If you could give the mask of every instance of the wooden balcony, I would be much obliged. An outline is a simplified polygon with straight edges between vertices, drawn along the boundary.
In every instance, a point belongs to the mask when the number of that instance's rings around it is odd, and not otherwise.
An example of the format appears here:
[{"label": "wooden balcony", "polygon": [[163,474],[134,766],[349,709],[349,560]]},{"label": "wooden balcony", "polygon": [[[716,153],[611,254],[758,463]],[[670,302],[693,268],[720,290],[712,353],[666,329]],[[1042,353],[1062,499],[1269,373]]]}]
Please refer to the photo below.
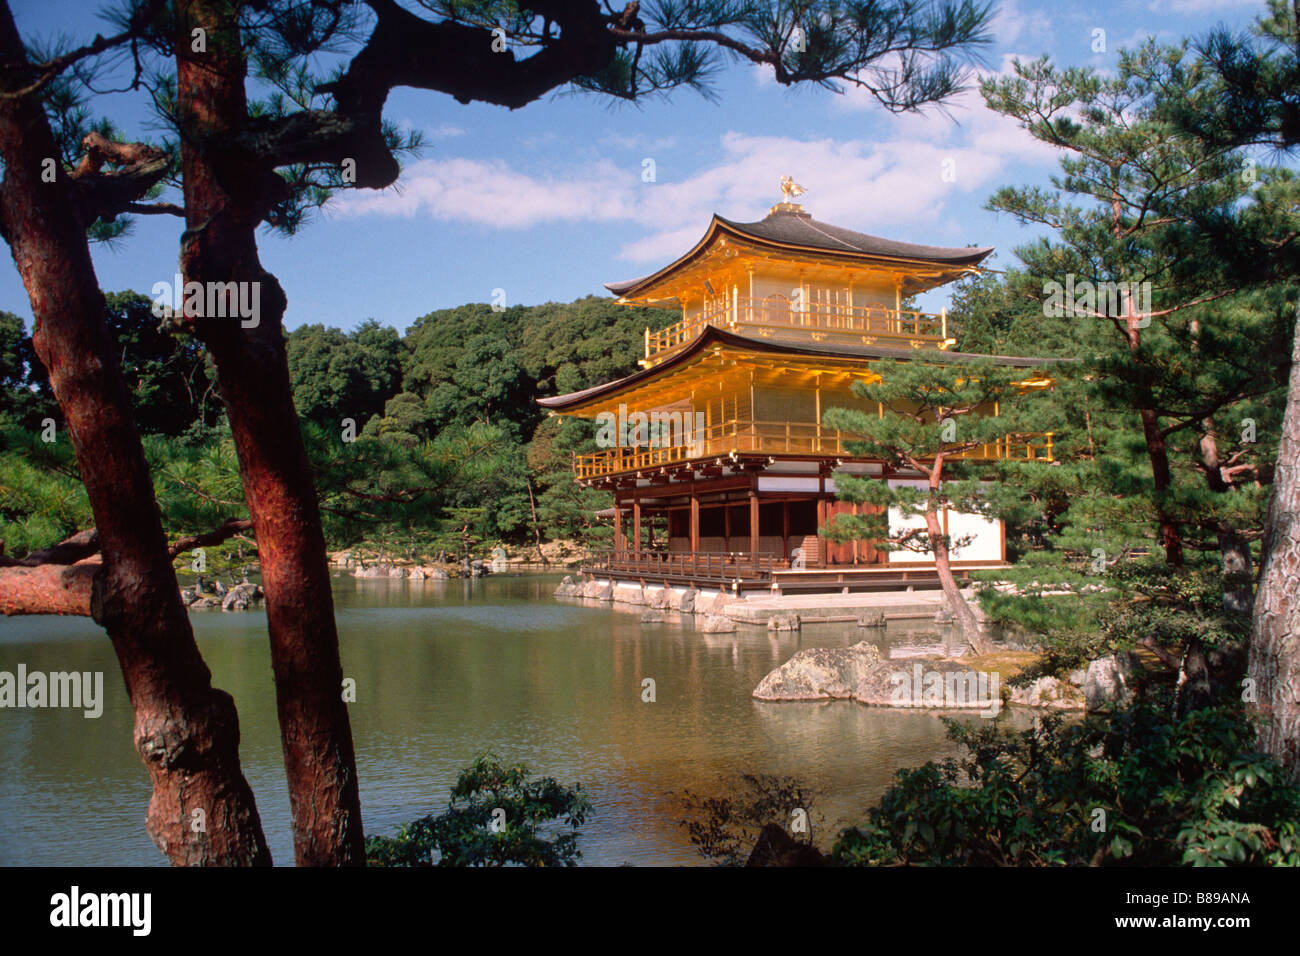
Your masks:
[{"label": "wooden balcony", "polygon": [[[573,465],[575,477],[580,480],[642,471],[685,462],[735,454],[853,457],[848,446],[862,437],[810,423],[734,421],[708,427],[695,443],[660,447],[618,447],[584,455],[575,455]],[[1031,435],[1012,436],[950,456],[956,459],[1053,461],[1053,433]]]},{"label": "wooden balcony", "polygon": [[[746,552],[673,552],[645,549],[639,551],[624,549],[597,553],[583,563],[580,570],[585,575],[657,586],[681,586],[733,588],[738,592],[759,592],[764,595],[779,594],[869,592],[938,588],[939,581],[932,562],[920,562],[898,565],[821,565],[815,568],[792,569],[790,562],[777,555]],[[968,584],[971,570],[1007,567],[1002,561],[953,561],[952,568],[961,586]],[[855,609],[851,615],[839,620],[854,620],[860,612]]]},{"label": "wooden balcony", "polygon": [[645,362],[653,364],[691,342],[710,324],[734,332],[762,337],[788,335],[792,332],[804,333],[815,342],[864,345],[881,344],[899,347],[944,348],[949,336],[946,312],[935,314],[876,306],[859,307],[815,302],[800,308],[781,296],[762,299],[735,296],[661,330],[645,332]]},{"label": "wooden balcony", "polygon": [[789,570],[790,561],[778,555],[742,552],[675,552],[651,550],[613,550],[600,553],[583,564],[583,572],[595,573],[617,571],[629,576],[643,576],[658,579],[674,579],[716,583],[730,582],[736,579],[755,580],[768,580],[773,571]]}]

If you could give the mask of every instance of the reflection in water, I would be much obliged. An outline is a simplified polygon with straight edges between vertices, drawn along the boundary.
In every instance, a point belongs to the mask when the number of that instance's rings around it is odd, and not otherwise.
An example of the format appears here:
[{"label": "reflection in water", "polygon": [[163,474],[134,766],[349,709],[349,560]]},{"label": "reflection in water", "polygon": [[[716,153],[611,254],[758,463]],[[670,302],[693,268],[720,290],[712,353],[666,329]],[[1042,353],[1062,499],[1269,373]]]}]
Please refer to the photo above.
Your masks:
[{"label": "reflection in water", "polygon": [[[946,640],[932,629],[859,630],[850,625],[811,625],[802,632],[698,634],[691,617],[670,614],[667,624],[640,625],[638,613],[608,605],[553,600],[554,576],[499,577],[474,581],[422,582],[334,579],[345,676],[356,679],[357,702],[350,705],[367,833],[389,833],[398,824],[442,808],[457,772],[485,749],[587,790],[597,810],[579,837],[585,864],[688,864],[700,862],[677,823],[676,792],[716,793],[720,781],[742,772],[789,774],[826,793],[817,809],[832,829],[860,817],[898,770],[949,752],[942,723],[931,714],[867,708],[850,702],[777,704],[755,702],[749,695],[762,676],[803,647],[848,645],[866,637],[888,648],[935,647]],[[87,721],[78,710],[0,710],[0,864],[163,864],[142,826],[150,787],[131,741],[131,714],[110,644],[93,622],[82,619],[22,618],[0,621],[0,669],[104,671],[104,715]],[[264,615],[256,612],[194,614],[196,634],[216,684],[235,695],[241,723],[241,754],[277,864],[293,862]],[[655,679],[656,702],[642,702],[642,680]]]}]

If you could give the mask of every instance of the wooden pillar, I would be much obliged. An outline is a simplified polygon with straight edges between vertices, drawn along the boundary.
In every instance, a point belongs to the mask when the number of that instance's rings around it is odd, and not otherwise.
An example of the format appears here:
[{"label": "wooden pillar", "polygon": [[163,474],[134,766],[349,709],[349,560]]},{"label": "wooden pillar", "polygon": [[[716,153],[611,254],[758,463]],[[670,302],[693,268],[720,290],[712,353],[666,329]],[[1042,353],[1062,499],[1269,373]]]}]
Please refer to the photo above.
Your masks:
[{"label": "wooden pillar", "polygon": [[751,490],[749,494],[750,538],[750,550],[755,569],[758,569],[759,537],[759,499],[755,490]]},{"label": "wooden pillar", "polygon": [[782,499],[782,537],[783,559],[789,560],[791,550],[789,547],[790,524],[789,519],[789,503],[788,499]]},{"label": "wooden pillar", "polygon": [[731,517],[730,516],[731,509],[730,502],[724,501],[723,507],[724,515],[724,551],[730,552]]},{"label": "wooden pillar", "polygon": [[639,498],[633,498],[633,545],[632,550],[638,553],[641,549],[641,504]]},{"label": "wooden pillar", "polygon": [[818,454],[823,453],[822,441],[822,411],[821,406],[820,383],[821,374],[819,371],[815,377],[815,385],[814,389],[816,426],[813,453]]},{"label": "wooden pillar", "polygon": [[[852,561],[853,565],[858,565],[860,556],[859,540],[855,538],[851,541]],[[858,502],[851,505],[851,513],[855,516],[861,514]]]},{"label": "wooden pillar", "polygon": [[690,524],[689,528],[690,544],[691,553],[698,553],[699,549],[699,535],[700,513],[698,495],[692,492],[690,504]]},{"label": "wooden pillar", "polygon": [[901,313],[901,290],[902,280],[901,275],[895,275],[895,322],[894,331],[900,334],[902,330]]},{"label": "wooden pillar", "polygon": [[[817,530],[820,538],[828,523],[828,500],[820,495],[817,500]],[[829,565],[829,542],[823,537],[819,543],[820,563],[823,566]]]},{"label": "wooden pillar", "polygon": [[622,511],[617,502],[614,504],[614,551],[623,551],[622,516]]}]

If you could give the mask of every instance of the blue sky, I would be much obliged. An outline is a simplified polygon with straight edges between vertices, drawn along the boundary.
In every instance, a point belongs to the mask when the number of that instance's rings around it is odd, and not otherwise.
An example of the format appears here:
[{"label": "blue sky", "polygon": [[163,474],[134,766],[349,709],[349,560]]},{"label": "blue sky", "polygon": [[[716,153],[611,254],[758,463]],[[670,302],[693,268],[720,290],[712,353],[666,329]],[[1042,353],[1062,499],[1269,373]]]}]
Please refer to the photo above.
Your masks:
[{"label": "blue sky", "polygon": [[[1058,157],[985,107],[975,90],[961,95],[945,113],[892,116],[858,93],[782,89],[764,70],[736,63],[720,77],[716,104],[688,91],[631,107],[588,96],[554,95],[520,110],[461,104],[442,94],[398,89],[388,98],[387,118],[425,132],[426,147],[392,190],[341,194],[309,227],[291,239],[264,233],[260,245],[264,265],[278,276],[289,297],[287,327],[318,322],[347,329],[371,316],[400,329],[432,309],[491,299],[494,289],[505,289],[508,304],[533,304],[605,293],[602,283],[649,273],[688,249],[702,234],[712,213],[743,221],[761,218],[780,197],[778,179],[787,172],[809,190],[801,202],[816,219],[913,243],[996,245],[992,268],[1004,268],[1031,232],[981,207],[999,186],[1046,183]],[[1244,30],[1263,9],[1261,0],[1127,0],[1081,4],[1002,0],[983,73],[1007,72],[1011,59],[1050,55],[1058,64],[1114,67],[1118,50],[1151,36],[1168,43],[1221,23]],[[144,216],[121,244],[93,252],[100,285],[108,291],[149,289],[175,274],[181,220]],[[18,27],[29,40],[63,36],[80,43],[109,30],[91,0],[13,0]],[[141,97],[114,94],[94,104],[129,134],[154,137]],[[0,272],[0,307],[31,320],[27,297],[11,260]],[[922,298],[922,308],[937,310],[948,296],[939,291]],[[1093,53],[1096,29],[1105,30],[1106,53]],[[654,162],[655,182],[642,181],[646,159]]]}]

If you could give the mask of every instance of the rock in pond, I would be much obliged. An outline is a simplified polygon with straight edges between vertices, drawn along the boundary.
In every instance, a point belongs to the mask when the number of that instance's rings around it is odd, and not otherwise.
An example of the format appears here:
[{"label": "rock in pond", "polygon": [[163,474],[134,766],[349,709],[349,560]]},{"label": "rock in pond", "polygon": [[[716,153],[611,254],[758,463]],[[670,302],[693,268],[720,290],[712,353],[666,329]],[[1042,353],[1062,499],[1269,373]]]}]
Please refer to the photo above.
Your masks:
[{"label": "rock in pond", "polygon": [[707,614],[698,629],[704,633],[731,633],[737,631],[736,623],[724,615],[718,614]]},{"label": "rock in pond", "polygon": [[788,661],[764,677],[753,693],[753,697],[760,700],[783,701],[840,699],[853,697],[858,686],[881,662],[880,651],[873,645],[864,641],[848,647],[838,648],[813,648],[799,651]]}]

